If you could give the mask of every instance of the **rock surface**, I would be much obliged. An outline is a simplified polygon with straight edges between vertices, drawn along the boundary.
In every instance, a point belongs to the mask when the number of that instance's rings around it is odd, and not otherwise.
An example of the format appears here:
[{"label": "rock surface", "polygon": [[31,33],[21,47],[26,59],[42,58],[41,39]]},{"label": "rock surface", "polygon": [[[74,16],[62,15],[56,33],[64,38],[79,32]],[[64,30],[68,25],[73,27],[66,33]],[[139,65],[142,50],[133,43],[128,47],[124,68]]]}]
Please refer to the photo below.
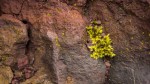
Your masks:
[{"label": "rock surface", "polygon": [[13,77],[13,73],[10,67],[6,66],[0,66],[0,84],[7,84],[11,83],[11,81]]},{"label": "rock surface", "polygon": [[[12,79],[12,84],[18,83],[23,84],[27,84],[31,83],[35,84],[39,83],[44,84],[105,84],[103,83],[110,84],[150,84],[150,65],[150,27],[149,23],[150,19],[150,15],[149,0],[10,0],[8,1],[4,0],[0,0],[0,62],[0,66],[9,66],[13,72],[14,75],[9,78]],[[105,27],[104,32],[106,33],[110,33],[110,36],[113,41],[113,45],[117,56],[110,61],[104,63],[104,60],[94,60],[89,57],[90,53],[86,46],[88,38],[86,32],[86,27],[91,21],[97,21]],[[0,73],[0,77],[4,78]]]},{"label": "rock surface", "polygon": [[[28,41],[25,47],[26,49],[26,53],[21,55],[22,57],[17,59],[18,69],[14,71],[16,71],[16,73],[14,77],[13,83],[19,82],[23,84],[30,83],[45,83],[61,84],[89,84],[93,83],[97,84],[101,83],[102,84],[105,82],[105,70],[106,72],[105,66],[102,60],[94,60],[89,57],[90,54],[85,44],[86,42],[86,31],[85,33],[86,22],[85,18],[76,10],[73,10],[65,3],[60,2],[55,0],[47,1],[38,1],[30,0],[26,1],[20,0],[19,2],[15,0],[9,1],[11,2],[6,2],[2,0],[1,8],[3,12],[9,15],[11,15],[13,11],[14,15],[13,17],[23,22],[27,29],[28,35],[27,35],[29,40]],[[35,68],[36,72],[32,78],[32,76],[30,77],[32,71],[25,69],[33,65]],[[17,70],[22,70],[22,74],[18,77]],[[12,5],[8,4],[12,3]],[[41,80],[41,82],[40,81],[36,80]],[[14,67],[11,68],[14,69]]]},{"label": "rock surface", "polygon": [[121,0],[102,0],[100,1],[96,0],[91,3],[89,8],[90,12],[88,17],[90,18],[97,19],[101,19],[102,23],[107,29],[105,29],[105,31],[110,33],[113,43],[115,50],[117,56],[111,61],[111,67],[109,71],[109,76],[107,82],[109,84],[149,84],[150,82],[150,72],[149,74],[150,68],[150,53],[149,55],[150,49],[150,27],[149,23],[150,17],[150,10],[148,0]]}]

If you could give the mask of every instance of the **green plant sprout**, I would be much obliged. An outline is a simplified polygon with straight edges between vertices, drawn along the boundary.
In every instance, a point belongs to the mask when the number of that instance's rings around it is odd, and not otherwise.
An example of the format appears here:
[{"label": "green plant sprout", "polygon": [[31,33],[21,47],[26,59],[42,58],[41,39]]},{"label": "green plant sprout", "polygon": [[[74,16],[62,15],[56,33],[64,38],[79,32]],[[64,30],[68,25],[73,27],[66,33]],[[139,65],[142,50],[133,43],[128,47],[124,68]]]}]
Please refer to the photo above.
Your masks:
[{"label": "green plant sprout", "polygon": [[46,15],[51,16],[51,14],[49,13]]},{"label": "green plant sprout", "polygon": [[57,47],[61,47],[60,46],[58,39],[59,38],[55,38],[55,42]]},{"label": "green plant sprout", "polygon": [[91,47],[90,45],[89,48],[91,52],[91,53],[90,57],[96,59],[106,57],[104,56],[114,57],[115,55],[113,51],[114,51],[113,47],[111,45],[112,42],[109,36],[109,34],[105,35],[103,35],[103,26],[96,26],[98,25],[94,26],[90,25],[91,26],[86,27],[87,31],[88,34],[92,43]]}]

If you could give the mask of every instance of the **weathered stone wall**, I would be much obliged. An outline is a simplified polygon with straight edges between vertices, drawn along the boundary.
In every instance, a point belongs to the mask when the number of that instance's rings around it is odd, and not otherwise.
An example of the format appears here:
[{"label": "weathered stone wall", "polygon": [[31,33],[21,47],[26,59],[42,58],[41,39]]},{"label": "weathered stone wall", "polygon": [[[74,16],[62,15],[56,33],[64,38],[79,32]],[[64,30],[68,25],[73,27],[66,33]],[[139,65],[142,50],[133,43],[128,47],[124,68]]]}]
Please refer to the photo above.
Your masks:
[{"label": "weathered stone wall", "polygon": [[[6,69],[9,69],[5,77],[3,73],[0,76],[0,81],[8,77],[10,78],[2,83],[12,82],[12,84],[20,83],[23,84],[31,83],[36,84],[36,83],[49,84],[105,84],[103,83],[112,84],[150,84],[150,65],[150,23],[149,25],[150,17],[150,0],[10,0],[8,1],[4,0],[0,0],[0,59],[1,67],[6,67]],[[104,32],[109,33],[117,56],[109,61],[112,63],[108,72],[105,64],[103,60],[95,60],[89,57],[90,53],[86,46],[88,38],[86,32],[86,26],[91,22],[89,21],[101,21],[102,25],[105,27]],[[4,72],[4,70],[0,70],[0,73]]]},{"label": "weathered stone wall", "polygon": [[109,71],[110,72],[108,78],[107,83],[110,84],[149,84],[150,82],[150,72],[149,74],[150,68],[150,41],[150,23],[149,25],[150,17],[150,7],[149,0],[100,0],[96,0],[90,3],[88,12],[89,12],[87,16],[90,18],[98,20],[100,19],[101,20],[103,25],[106,27],[105,31],[109,33],[113,41],[113,45],[117,56],[111,61],[111,67]]}]

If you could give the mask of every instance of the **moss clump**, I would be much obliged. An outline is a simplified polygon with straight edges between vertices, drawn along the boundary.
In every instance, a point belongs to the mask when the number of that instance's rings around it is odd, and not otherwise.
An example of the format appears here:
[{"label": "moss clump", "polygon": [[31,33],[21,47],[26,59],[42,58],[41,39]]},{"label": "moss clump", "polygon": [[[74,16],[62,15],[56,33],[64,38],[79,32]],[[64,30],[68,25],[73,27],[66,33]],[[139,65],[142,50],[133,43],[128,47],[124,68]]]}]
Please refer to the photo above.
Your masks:
[{"label": "moss clump", "polygon": [[55,38],[55,42],[57,47],[61,47],[61,44],[60,46],[58,38]]},{"label": "moss clump", "polygon": [[90,51],[92,52],[90,56],[95,59],[102,58],[106,56],[113,57],[116,55],[113,53],[114,50],[112,46],[111,45],[112,42],[109,36],[109,34],[105,35],[103,35],[103,29],[102,31],[103,27],[101,26],[95,26],[89,25],[91,26],[86,27],[88,33],[91,40],[92,44],[93,45],[89,46]]},{"label": "moss clump", "polygon": [[3,61],[3,62],[7,60],[10,56],[9,54],[5,54],[0,57],[1,61]]}]

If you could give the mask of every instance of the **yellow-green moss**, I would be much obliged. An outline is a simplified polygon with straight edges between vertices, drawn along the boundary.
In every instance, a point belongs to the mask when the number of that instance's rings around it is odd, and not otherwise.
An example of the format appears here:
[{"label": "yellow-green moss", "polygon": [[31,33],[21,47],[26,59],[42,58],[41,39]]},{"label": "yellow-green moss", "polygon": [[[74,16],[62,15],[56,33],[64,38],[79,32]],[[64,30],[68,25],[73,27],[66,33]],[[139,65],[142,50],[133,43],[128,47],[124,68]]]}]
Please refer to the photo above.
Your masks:
[{"label": "yellow-green moss", "polygon": [[0,58],[2,62],[6,61],[10,56],[9,54],[2,54],[4,55],[0,55]]},{"label": "yellow-green moss", "polygon": [[55,38],[55,42],[57,47],[60,47],[60,42],[59,44],[58,38]]},{"label": "yellow-green moss", "polygon": [[86,28],[89,36],[91,40],[92,44],[93,45],[89,46],[90,51],[92,52],[90,56],[95,59],[102,58],[106,56],[113,57],[116,55],[113,53],[114,50],[112,46],[111,45],[112,42],[109,36],[109,34],[105,35],[103,35],[103,29],[102,31],[103,27],[101,26],[93,26],[91,25]]},{"label": "yellow-green moss", "polygon": [[48,12],[47,16],[51,16],[50,12],[49,14]]}]

